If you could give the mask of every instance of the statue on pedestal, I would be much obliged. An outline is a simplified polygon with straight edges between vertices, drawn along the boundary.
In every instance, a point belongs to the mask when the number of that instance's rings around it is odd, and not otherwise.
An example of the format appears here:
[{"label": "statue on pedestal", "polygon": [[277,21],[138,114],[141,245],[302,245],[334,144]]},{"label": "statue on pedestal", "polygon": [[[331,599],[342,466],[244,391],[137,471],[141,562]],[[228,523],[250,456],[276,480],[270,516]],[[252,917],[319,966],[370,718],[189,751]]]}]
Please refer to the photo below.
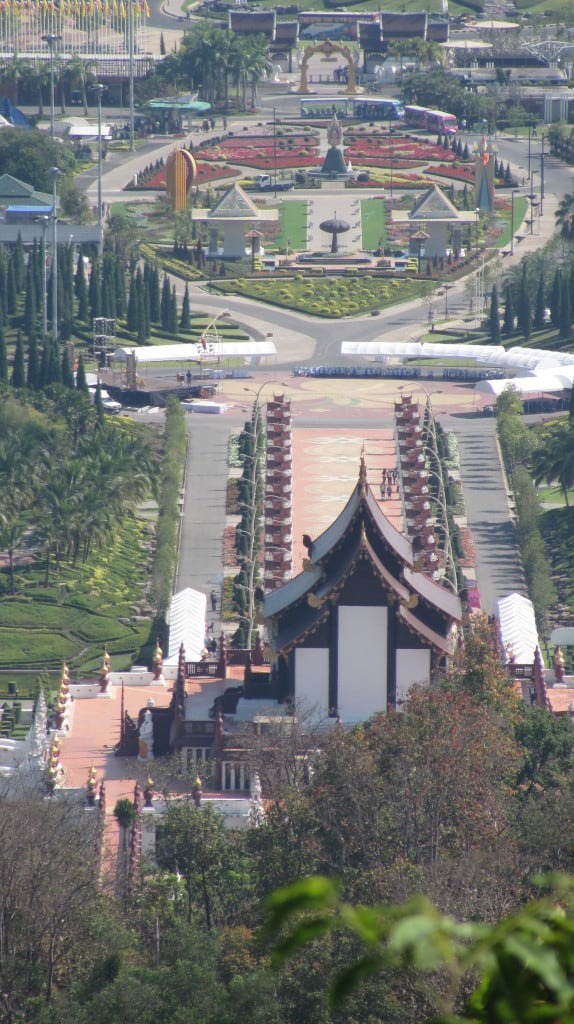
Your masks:
[{"label": "statue on pedestal", "polygon": [[554,666],[555,681],[558,683],[562,683],[564,679],[565,669],[565,663],[563,654],[559,645],[555,649],[553,662]]},{"label": "statue on pedestal", "polygon": [[149,761],[154,759],[153,742],[153,722],[151,709],[147,709],[139,729],[139,748],[138,759],[141,761]]},{"label": "statue on pedestal", "polygon": [[153,677],[154,681],[162,680],[163,670],[163,652],[159,642],[159,638],[157,638],[153,658]]}]

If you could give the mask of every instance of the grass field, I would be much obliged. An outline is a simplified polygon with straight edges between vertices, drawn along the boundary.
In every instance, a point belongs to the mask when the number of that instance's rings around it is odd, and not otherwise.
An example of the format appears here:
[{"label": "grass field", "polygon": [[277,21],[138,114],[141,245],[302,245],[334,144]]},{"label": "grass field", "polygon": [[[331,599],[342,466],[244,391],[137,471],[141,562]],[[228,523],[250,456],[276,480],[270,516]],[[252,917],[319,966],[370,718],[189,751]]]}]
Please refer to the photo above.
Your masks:
[{"label": "grass field", "polygon": [[385,205],[383,199],[362,199],[360,204],[361,214],[362,247],[364,251],[372,252],[376,250],[383,249],[386,244],[386,226]]},{"label": "grass field", "polygon": [[307,246],[307,200],[288,199],[282,202],[280,208],[280,232],[277,245],[279,249],[305,250]]}]

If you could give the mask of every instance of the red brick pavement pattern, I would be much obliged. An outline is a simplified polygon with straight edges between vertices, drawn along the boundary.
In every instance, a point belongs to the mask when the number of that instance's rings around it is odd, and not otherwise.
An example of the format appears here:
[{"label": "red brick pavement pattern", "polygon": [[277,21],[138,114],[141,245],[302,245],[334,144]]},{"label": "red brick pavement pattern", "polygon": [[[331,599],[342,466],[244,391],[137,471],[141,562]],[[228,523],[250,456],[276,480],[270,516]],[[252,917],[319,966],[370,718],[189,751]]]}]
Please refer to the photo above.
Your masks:
[{"label": "red brick pavement pattern", "polygon": [[[309,534],[313,540],[332,524],[347,502],[358,480],[361,454],[365,457],[368,481],[379,498],[382,470],[396,467],[396,452],[392,429],[343,429],[326,431],[319,428],[295,428],[293,432],[293,543],[294,575],[301,571],[304,558],[308,557],[302,541],[303,534]],[[396,486],[390,499],[379,500],[384,512],[398,529],[402,528],[401,502]]]}]

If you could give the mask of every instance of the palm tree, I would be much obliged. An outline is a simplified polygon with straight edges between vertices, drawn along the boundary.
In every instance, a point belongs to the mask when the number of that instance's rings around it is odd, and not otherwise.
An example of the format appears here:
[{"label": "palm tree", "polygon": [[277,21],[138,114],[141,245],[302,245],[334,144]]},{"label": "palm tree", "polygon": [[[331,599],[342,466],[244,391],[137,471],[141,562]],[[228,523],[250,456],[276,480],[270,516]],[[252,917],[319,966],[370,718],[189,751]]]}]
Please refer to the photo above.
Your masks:
[{"label": "palm tree", "polygon": [[43,63],[39,63],[33,70],[31,77],[38,95],[38,114],[41,119],[44,115],[44,100],[43,96],[44,90],[50,83],[50,75],[49,66]]},{"label": "palm tree", "polygon": [[0,69],[0,79],[10,85],[13,102],[18,105],[20,98],[20,83],[22,79],[31,77],[34,72],[30,62],[22,59],[15,53],[11,60]]},{"label": "palm tree", "polygon": [[556,223],[560,230],[560,232],[564,239],[570,241],[574,240],[574,193],[566,193],[563,197],[559,204],[555,214]]},{"label": "palm tree", "polygon": [[532,474],[535,484],[545,483],[552,485],[558,482],[565,501],[566,506],[569,506],[569,491],[574,485],[574,431],[567,422],[560,422],[552,432],[547,435],[546,442],[534,451],[532,458]]},{"label": "palm tree", "polygon": [[64,79],[68,84],[70,88],[80,88],[85,117],[89,114],[86,91],[86,85],[96,83],[96,77],[94,72],[96,65],[94,61],[86,60],[79,57],[74,57],[65,64],[62,70],[62,74]]},{"label": "palm tree", "polygon": [[246,54],[247,60],[247,73],[251,86],[251,106],[255,107],[257,96],[257,86],[260,80],[265,76],[270,74],[272,70],[272,66],[269,60],[268,53],[268,45],[267,41],[263,35],[256,35],[247,40]]}]

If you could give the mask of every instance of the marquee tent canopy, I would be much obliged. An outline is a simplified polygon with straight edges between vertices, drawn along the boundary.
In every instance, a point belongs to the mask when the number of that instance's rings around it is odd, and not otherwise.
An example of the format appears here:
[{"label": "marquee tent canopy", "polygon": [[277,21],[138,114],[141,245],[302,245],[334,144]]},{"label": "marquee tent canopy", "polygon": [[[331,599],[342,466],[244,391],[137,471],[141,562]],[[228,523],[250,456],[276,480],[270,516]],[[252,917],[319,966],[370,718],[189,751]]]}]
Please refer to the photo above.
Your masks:
[{"label": "marquee tent canopy", "polygon": [[197,361],[214,355],[222,358],[245,357],[276,356],[277,352],[273,342],[268,340],[260,342],[253,341],[241,342],[216,342],[208,335],[206,339],[205,348],[201,342],[158,346],[143,346],[117,347],[111,357],[112,362],[127,362],[128,356],[133,353],[138,364],[145,364],[165,362],[184,363],[190,361]]},{"label": "marquee tent canopy", "polygon": [[207,599],[205,594],[191,588],[186,588],[172,596],[169,612],[169,643],[168,656],[164,660],[164,665],[170,665],[177,664],[180,647],[183,642],[187,661],[199,661],[205,645]]}]

